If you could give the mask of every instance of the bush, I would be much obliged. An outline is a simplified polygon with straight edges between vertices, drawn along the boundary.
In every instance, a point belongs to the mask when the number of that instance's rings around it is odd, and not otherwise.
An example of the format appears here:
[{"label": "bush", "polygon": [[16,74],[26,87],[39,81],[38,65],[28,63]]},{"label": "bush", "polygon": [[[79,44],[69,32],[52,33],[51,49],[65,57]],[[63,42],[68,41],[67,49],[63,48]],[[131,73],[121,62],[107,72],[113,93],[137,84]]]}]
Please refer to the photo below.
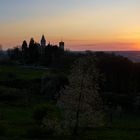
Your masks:
[{"label": "bush", "polygon": [[48,132],[51,132],[51,134],[58,133],[59,130],[57,129],[60,129],[60,122],[61,114],[59,110],[55,105],[49,104],[39,104],[41,105],[37,105],[34,109],[33,114],[33,119],[36,121],[37,125],[43,128]]},{"label": "bush", "polygon": [[59,74],[55,75],[54,73],[54,75],[50,74],[49,76],[44,78],[42,81],[42,86],[41,93],[45,94],[48,100],[53,101],[51,100],[56,101],[58,96],[59,96],[59,93],[62,88],[64,88],[64,86],[68,84],[68,80],[66,76],[64,75]]}]

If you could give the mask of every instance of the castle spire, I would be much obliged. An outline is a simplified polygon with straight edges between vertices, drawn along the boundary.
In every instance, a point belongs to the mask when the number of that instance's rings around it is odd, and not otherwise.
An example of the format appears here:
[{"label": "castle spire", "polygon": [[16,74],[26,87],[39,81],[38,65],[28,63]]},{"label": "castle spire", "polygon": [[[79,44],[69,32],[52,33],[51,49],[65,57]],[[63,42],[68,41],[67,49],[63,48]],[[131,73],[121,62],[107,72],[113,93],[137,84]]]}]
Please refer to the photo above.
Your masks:
[{"label": "castle spire", "polygon": [[44,47],[46,46],[46,40],[44,35],[42,35],[41,42],[41,46]]}]

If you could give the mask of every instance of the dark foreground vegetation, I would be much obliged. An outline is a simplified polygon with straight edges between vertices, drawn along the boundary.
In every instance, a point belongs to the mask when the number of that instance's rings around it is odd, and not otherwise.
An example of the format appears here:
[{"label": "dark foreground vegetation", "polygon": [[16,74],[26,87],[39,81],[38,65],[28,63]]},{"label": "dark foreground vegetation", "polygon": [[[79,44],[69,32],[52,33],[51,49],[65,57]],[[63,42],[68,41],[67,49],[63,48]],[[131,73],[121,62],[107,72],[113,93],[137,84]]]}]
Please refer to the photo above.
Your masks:
[{"label": "dark foreground vegetation", "polygon": [[112,54],[108,54],[100,52],[96,53],[91,53],[89,51],[83,54],[64,52],[59,59],[54,59],[42,67],[41,60],[38,60],[37,63],[33,61],[27,64],[20,58],[13,58],[1,61],[0,70],[0,140],[42,140],[40,139],[49,140],[73,140],[71,139],[80,140],[133,140],[140,140],[140,64],[132,62],[126,58]]}]

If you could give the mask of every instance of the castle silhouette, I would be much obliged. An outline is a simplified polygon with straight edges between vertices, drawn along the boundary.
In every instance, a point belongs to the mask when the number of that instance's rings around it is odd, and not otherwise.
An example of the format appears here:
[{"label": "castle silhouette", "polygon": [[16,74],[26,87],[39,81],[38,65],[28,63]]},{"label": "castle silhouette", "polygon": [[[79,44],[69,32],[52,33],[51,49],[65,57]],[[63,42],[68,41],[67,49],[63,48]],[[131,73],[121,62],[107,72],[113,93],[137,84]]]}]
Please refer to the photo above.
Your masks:
[{"label": "castle silhouette", "polygon": [[[40,42],[41,52],[42,55],[44,53],[44,49],[48,46],[52,46],[49,41],[48,45],[47,43],[44,35],[43,34]],[[65,44],[62,40],[61,42],[60,40],[59,45],[58,47],[62,50],[64,50]]]},{"label": "castle silhouette", "polygon": [[40,42],[40,43],[35,42],[33,37],[32,39],[31,37],[29,44],[28,44],[26,40],[24,40],[21,47],[16,47],[12,49],[8,49],[7,52],[9,57],[14,60],[17,60],[24,63],[24,64],[28,63],[32,64],[33,63],[39,63],[37,62],[45,63],[45,65],[48,65],[59,60],[62,55],[63,57],[65,50],[65,43],[62,41],[60,41],[58,45],[54,45],[50,44],[50,42],[47,43],[47,42],[44,35],[42,35]]}]

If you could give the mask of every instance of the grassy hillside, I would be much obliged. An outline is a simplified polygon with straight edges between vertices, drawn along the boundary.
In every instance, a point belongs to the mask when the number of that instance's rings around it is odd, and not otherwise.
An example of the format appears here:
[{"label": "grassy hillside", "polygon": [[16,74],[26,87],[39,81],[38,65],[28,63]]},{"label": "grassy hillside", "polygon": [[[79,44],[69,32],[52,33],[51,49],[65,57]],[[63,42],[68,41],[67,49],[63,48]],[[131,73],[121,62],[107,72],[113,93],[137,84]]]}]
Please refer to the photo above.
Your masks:
[{"label": "grassy hillside", "polygon": [[[47,140],[44,138],[39,137],[36,139],[33,137],[32,139],[32,133],[40,133],[31,128],[35,128],[36,126],[33,120],[32,119],[32,111],[33,107],[17,107],[5,106],[1,106],[0,108],[0,112],[2,113],[0,117],[3,117],[1,118],[0,119],[0,139],[3,140],[14,140],[18,139],[22,140],[42,140],[40,139]],[[80,139],[85,140],[133,140],[131,139],[139,140],[140,138],[139,129],[140,131],[140,122],[139,117],[138,117],[134,115],[128,115],[128,114],[124,116],[121,119],[115,118],[114,122],[107,127],[99,128],[94,130],[90,130],[82,131],[82,132],[79,136],[73,137],[75,136],[65,136],[61,137],[61,136],[51,138],[47,138],[47,139],[54,140],[59,140],[57,139],[65,140],[69,140],[73,139],[80,140]],[[5,132],[2,131],[6,130],[5,131]]]},{"label": "grassy hillside", "polygon": [[[40,81],[38,82],[32,80],[36,79],[40,79],[41,77],[49,74],[49,70],[43,70],[27,68],[12,66],[0,66],[0,81],[6,81],[18,79],[22,80],[28,85],[27,81],[29,81],[32,83],[29,83],[31,87],[23,88],[24,89],[14,87],[9,84],[8,86],[6,85],[0,86],[0,140],[47,140],[102,140],[140,140],[140,122],[139,115],[137,114],[129,113],[127,114],[123,113],[121,118],[117,116],[113,115],[113,121],[111,122],[106,122],[106,125],[100,128],[93,129],[79,130],[82,132],[77,136],[68,136],[70,135],[64,136],[57,136],[51,137],[47,136],[43,139],[38,129],[37,127],[36,129],[36,124],[32,117],[33,115],[33,110],[35,105],[39,103],[46,103],[48,102],[45,98],[43,94],[41,95],[39,91],[40,91]],[[109,119],[107,116],[105,120]]]},{"label": "grassy hillside", "polygon": [[24,79],[28,80],[32,79],[41,78],[42,76],[47,74],[47,70],[43,70],[35,69],[27,68],[15,66],[0,66],[0,80],[4,80],[15,79],[15,78],[18,79]]}]

